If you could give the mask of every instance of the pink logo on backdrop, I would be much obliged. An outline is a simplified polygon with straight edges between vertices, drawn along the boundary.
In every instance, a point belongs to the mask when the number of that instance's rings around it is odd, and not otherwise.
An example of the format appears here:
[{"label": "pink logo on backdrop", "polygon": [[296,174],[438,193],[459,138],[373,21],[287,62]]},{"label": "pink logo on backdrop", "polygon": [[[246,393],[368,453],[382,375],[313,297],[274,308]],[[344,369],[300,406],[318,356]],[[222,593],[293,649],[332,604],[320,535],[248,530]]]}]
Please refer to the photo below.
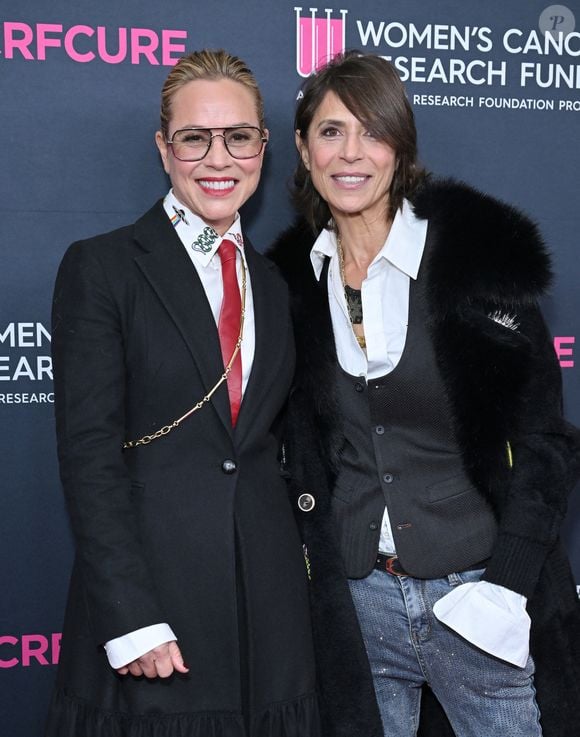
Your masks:
[{"label": "pink logo on backdrop", "polygon": [[7,669],[19,666],[28,667],[35,665],[44,666],[56,665],[59,661],[61,633],[51,633],[47,635],[39,634],[24,634],[18,637],[11,635],[0,635],[0,669]]},{"label": "pink logo on backdrop", "polygon": [[296,17],[296,68],[299,75],[303,77],[307,77],[325,65],[334,57],[345,50],[345,20],[348,10],[340,10],[340,18],[332,17],[334,10],[324,8],[325,17],[317,17],[318,8],[309,8],[310,16],[301,16],[302,7],[295,7]]},{"label": "pink logo on backdrop", "polygon": [[153,65],[174,65],[180,56],[184,54],[187,32],[182,30],[94,26],[79,24],[67,27],[60,23],[39,23],[31,24],[18,21],[5,21],[0,27],[0,45],[3,41],[3,53],[0,47],[0,53],[6,59],[23,59],[29,61],[45,61],[63,54],[73,61],[79,63],[88,63],[97,60],[110,64],[118,64],[125,62],[136,64],[147,63]]},{"label": "pink logo on backdrop", "polygon": [[558,336],[553,338],[554,348],[556,352],[561,368],[572,368],[575,366],[574,357],[575,336]]}]

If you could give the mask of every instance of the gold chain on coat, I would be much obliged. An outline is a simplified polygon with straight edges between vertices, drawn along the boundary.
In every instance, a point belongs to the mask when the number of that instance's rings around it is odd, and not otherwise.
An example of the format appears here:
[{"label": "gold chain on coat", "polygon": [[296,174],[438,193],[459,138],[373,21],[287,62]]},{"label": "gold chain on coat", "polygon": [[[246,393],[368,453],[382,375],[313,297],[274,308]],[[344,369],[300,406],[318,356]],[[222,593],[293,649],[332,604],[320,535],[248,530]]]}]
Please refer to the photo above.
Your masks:
[{"label": "gold chain on coat", "polygon": [[159,438],[168,434],[190,416],[201,408],[204,404],[208,403],[213,395],[222,384],[226,381],[242,345],[245,316],[246,290],[247,280],[245,263],[242,256],[241,262],[242,272],[240,325],[239,334],[232,355],[225,368],[223,373],[210,391],[183,415],[169,424],[162,427],[154,433],[142,437],[136,440],[128,440],[123,443],[123,449],[128,449],[146,445]]}]

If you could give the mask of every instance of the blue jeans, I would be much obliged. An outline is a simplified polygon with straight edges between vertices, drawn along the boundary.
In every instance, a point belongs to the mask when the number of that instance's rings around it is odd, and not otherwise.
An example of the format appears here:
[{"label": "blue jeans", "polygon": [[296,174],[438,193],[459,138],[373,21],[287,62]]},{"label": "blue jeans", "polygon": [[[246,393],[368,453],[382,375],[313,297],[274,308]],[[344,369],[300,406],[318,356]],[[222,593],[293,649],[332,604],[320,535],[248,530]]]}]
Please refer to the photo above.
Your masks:
[{"label": "blue jeans", "polygon": [[482,570],[455,573],[441,579],[423,580],[406,576],[398,577],[374,569],[367,578],[349,581],[351,591],[371,666],[375,690],[384,727],[385,737],[415,737],[418,730],[421,687],[424,683],[428,684],[446,712],[457,737],[542,737],[533,681],[534,666],[530,657],[524,669],[510,665],[479,650],[437,620],[432,611],[434,603],[458,584],[479,580]]}]

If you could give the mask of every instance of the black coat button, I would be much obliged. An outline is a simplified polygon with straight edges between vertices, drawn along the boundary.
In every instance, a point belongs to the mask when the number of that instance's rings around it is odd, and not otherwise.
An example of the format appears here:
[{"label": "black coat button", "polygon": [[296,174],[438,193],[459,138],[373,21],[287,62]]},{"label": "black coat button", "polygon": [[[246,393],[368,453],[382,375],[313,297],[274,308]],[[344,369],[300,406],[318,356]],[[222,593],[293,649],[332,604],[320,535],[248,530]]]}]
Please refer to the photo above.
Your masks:
[{"label": "black coat button", "polygon": [[355,391],[359,393],[364,391],[364,387],[362,383],[358,382],[357,381],[354,385]]},{"label": "black coat button", "polygon": [[236,462],[231,459],[225,459],[222,463],[221,467],[223,472],[224,473],[229,475],[235,473],[237,466]]},{"label": "black coat button", "polygon": [[298,506],[301,511],[306,512],[310,512],[315,506],[315,500],[312,494],[306,493],[302,493],[299,497],[297,501]]},{"label": "black coat button", "polygon": [[369,529],[373,531],[376,531],[378,528],[378,524],[376,521],[372,521],[369,525]]},{"label": "black coat button", "polygon": [[377,435],[383,435],[385,431],[385,429],[383,425],[378,425],[375,427],[375,431]]},{"label": "black coat button", "polygon": [[388,484],[392,483],[394,479],[394,478],[393,474],[389,473],[385,473],[384,475],[383,473],[383,481]]}]

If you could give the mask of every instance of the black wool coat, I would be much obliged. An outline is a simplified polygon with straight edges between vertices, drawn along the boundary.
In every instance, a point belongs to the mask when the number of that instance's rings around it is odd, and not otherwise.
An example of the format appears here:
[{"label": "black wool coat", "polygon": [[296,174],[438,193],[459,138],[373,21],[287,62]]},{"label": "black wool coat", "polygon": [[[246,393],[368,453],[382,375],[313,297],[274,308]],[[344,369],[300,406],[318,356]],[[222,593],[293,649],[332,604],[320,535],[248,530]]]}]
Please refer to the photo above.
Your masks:
[{"label": "black wool coat", "polygon": [[[55,694],[48,718],[47,737],[300,737],[317,734],[314,664],[302,548],[279,465],[280,421],[293,374],[294,350],[286,286],[270,262],[245,244],[255,315],[255,356],[236,426],[233,430],[225,382],[201,408],[170,433],[146,445],[122,451],[123,441],[153,433],[182,415],[205,395],[224,371],[216,323],[197,272],[159,202],[135,224],[70,246],[58,273],[53,310],[53,339],[58,447],[61,475],[78,549],[69,594]],[[166,621],[175,633],[190,673],[159,680],[116,675],[101,644],[141,628]]]},{"label": "black wool coat", "polygon": [[[499,522],[498,535],[484,578],[527,596],[532,623],[531,648],[536,664],[536,685],[545,737],[569,737],[577,732],[580,721],[580,609],[568,563],[557,536],[580,465],[580,433],[562,418],[560,368],[537,303],[550,283],[550,261],[535,226],[518,211],[464,185],[447,181],[428,181],[413,199],[416,215],[429,221],[424,265],[429,319],[428,328],[447,394],[464,466],[475,487],[490,502]],[[289,405],[286,453],[294,504],[308,553],[311,581],[311,596],[325,736],[330,737],[378,737],[383,734],[367,659],[332,526],[329,502],[344,440],[336,393],[337,362],[326,285],[315,280],[308,255],[316,237],[303,221],[281,236],[270,253],[289,283],[297,348],[297,370]],[[429,690],[423,699],[421,737],[445,737],[454,733]],[[306,490],[317,499],[313,511],[300,512],[295,499]]]}]

